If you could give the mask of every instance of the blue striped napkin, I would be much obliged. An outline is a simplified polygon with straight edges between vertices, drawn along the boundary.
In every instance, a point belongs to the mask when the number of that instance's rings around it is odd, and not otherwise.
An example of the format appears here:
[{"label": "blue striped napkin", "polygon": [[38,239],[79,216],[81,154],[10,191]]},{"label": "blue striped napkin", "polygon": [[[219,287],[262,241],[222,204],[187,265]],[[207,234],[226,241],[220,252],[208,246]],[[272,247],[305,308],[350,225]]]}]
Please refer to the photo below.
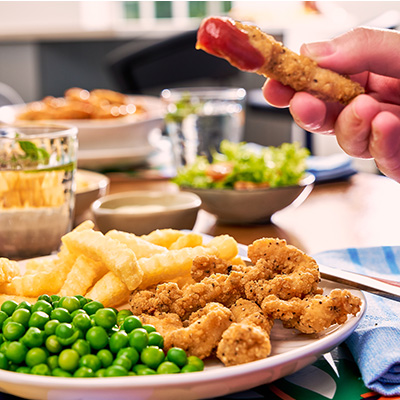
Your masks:
[{"label": "blue striped napkin", "polygon": [[[365,316],[353,334],[348,338],[346,342],[360,370],[365,386],[370,389],[385,396],[400,395],[400,302],[387,299],[371,294],[365,293],[367,301],[367,310]],[[400,282],[400,247],[382,246],[384,247],[353,248],[323,252],[313,255],[319,264]]]}]

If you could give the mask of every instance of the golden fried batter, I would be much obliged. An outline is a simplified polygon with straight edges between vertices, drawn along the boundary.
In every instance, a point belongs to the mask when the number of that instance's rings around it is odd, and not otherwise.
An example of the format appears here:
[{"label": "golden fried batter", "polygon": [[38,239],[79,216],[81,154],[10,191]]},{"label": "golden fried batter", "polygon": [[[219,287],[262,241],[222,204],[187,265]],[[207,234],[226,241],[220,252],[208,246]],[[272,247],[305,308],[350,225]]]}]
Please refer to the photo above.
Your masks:
[{"label": "golden fried batter", "polygon": [[303,55],[299,55],[287,48],[280,42],[276,41],[273,37],[264,33],[257,26],[236,21],[230,18],[220,17],[208,17],[202,23],[198,32],[196,48],[201,49],[225,59],[238,68],[247,71],[254,72],[276,80],[298,91],[306,91],[325,101],[339,102],[346,105],[357,95],[364,93],[362,86],[346,77],[330,70],[319,67],[315,61]]},{"label": "golden fried batter", "polygon": [[244,299],[240,299],[231,307],[231,311],[234,317],[234,321],[223,334],[217,349],[217,356],[226,366],[241,364],[265,358],[271,353],[270,332],[273,325],[273,320],[264,316],[259,306],[253,302]]},{"label": "golden fried batter", "polygon": [[213,274],[218,273],[227,274],[230,268],[230,264],[225,260],[222,259],[215,256],[198,256],[193,260],[193,264],[191,270],[191,276],[195,282],[200,282],[204,278]]},{"label": "golden fried batter", "polygon": [[288,300],[282,300],[274,295],[267,296],[263,301],[261,305],[264,314],[269,315],[273,318],[282,320],[285,327],[291,328],[293,327],[301,332],[309,334],[320,332],[334,324],[342,324],[346,322],[348,314],[356,315],[360,311],[361,299],[353,295],[347,290],[333,289],[328,296],[321,295],[317,295],[303,299],[295,298]]}]

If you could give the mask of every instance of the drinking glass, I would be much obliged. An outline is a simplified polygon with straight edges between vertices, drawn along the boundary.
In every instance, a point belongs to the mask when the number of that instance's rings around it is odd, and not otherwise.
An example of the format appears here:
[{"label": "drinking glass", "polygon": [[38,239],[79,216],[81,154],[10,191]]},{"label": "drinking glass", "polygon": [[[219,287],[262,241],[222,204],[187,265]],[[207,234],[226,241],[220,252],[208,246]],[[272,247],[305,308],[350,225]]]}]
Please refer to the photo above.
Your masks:
[{"label": "drinking glass", "polygon": [[226,139],[233,142],[243,141],[245,116],[245,104],[246,92],[244,88],[212,87],[197,88],[184,88],[164,89],[161,94],[162,99],[167,102],[166,131],[171,141],[176,169],[192,164],[199,155],[206,156],[210,161],[213,152],[219,150],[219,146],[222,140]]},{"label": "drinking glass", "polygon": [[73,221],[73,213],[75,197],[75,177],[78,145],[77,136],[77,127],[63,125],[37,123],[20,125],[0,127],[0,257],[20,259],[51,254],[60,248],[61,237],[71,229]]}]

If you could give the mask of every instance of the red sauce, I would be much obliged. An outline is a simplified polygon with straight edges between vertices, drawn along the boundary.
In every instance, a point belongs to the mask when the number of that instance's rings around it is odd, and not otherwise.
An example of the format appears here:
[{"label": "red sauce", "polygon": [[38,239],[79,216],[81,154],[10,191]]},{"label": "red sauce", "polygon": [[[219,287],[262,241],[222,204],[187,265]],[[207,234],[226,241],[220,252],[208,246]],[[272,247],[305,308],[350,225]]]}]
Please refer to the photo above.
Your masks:
[{"label": "red sauce", "polygon": [[247,33],[239,29],[234,25],[234,21],[230,18],[216,17],[209,17],[203,21],[198,31],[197,38],[196,48],[201,49],[213,55],[226,59],[234,66],[242,70],[251,72],[257,70],[263,65],[264,61],[262,54],[250,44]]}]

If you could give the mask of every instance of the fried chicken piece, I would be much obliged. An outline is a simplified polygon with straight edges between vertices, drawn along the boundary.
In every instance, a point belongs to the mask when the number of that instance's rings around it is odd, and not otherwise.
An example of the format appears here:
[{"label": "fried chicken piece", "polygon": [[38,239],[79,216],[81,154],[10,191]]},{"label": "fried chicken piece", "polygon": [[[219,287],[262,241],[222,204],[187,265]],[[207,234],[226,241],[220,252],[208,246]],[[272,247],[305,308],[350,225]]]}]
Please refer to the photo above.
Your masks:
[{"label": "fried chicken piece", "polygon": [[244,296],[244,288],[241,282],[244,273],[233,271],[229,275],[221,274],[215,274],[205,278],[201,282],[187,285],[180,289],[177,284],[171,282],[158,285],[155,290],[145,290],[133,292],[130,299],[130,304],[133,314],[138,315],[144,313],[149,314],[153,314],[157,311],[164,312],[172,312],[178,314],[183,321],[188,318],[191,313],[196,311],[203,307],[210,302],[218,302],[228,307],[232,305],[237,299]]},{"label": "fried chicken piece", "polygon": [[302,298],[311,294],[319,294],[323,292],[318,286],[320,278],[318,265],[314,259],[292,245],[288,245],[284,239],[261,238],[248,247],[248,256],[258,269],[264,269],[266,278],[250,281],[245,284],[245,292],[248,299],[253,300],[260,304],[266,295],[274,294],[280,298],[286,300],[294,297],[298,297]]},{"label": "fried chicken piece", "polygon": [[211,54],[225,59],[238,69],[259,74],[279,81],[283,84],[291,87],[296,91],[306,91],[323,100],[333,102],[339,102],[346,105],[354,98],[360,94],[364,93],[364,88],[359,84],[342,75],[330,70],[319,67],[315,61],[303,55],[299,55],[287,48],[280,42],[276,41],[273,37],[264,33],[255,25],[247,24],[225,17],[209,17],[203,20],[198,31],[196,48],[201,49]]},{"label": "fried chicken piece", "polygon": [[191,268],[191,276],[195,282],[199,282],[206,277],[217,273],[226,274],[230,272],[231,266],[229,262],[215,256],[208,256],[198,256],[193,260],[193,264]]},{"label": "fried chicken piece", "polygon": [[334,324],[341,324],[345,323],[349,314],[355,315],[360,311],[361,301],[359,297],[353,295],[347,290],[333,289],[329,295],[317,295],[308,297],[303,299],[295,298],[288,300],[282,300],[274,295],[267,296],[262,302],[261,307],[265,315],[269,315],[273,318],[282,320],[285,327],[290,328],[294,327],[301,332],[309,334],[320,332]]},{"label": "fried chicken piece", "polygon": [[172,313],[164,314],[157,314],[153,316],[145,315],[140,316],[143,323],[149,323],[155,326],[156,330],[164,337],[164,350],[167,351],[172,347],[179,347],[185,350],[189,356],[193,355],[203,359],[210,356],[220,341],[222,334],[232,324],[232,314],[230,310],[219,303],[210,302],[203,308],[190,315],[189,319],[183,324],[178,315]]},{"label": "fried chicken piece", "polygon": [[231,307],[231,311],[234,317],[235,322],[222,334],[222,338],[217,349],[217,356],[226,366],[241,364],[265,358],[271,353],[270,332],[273,325],[273,319],[265,317],[260,308],[256,303],[245,299],[240,299]]}]

